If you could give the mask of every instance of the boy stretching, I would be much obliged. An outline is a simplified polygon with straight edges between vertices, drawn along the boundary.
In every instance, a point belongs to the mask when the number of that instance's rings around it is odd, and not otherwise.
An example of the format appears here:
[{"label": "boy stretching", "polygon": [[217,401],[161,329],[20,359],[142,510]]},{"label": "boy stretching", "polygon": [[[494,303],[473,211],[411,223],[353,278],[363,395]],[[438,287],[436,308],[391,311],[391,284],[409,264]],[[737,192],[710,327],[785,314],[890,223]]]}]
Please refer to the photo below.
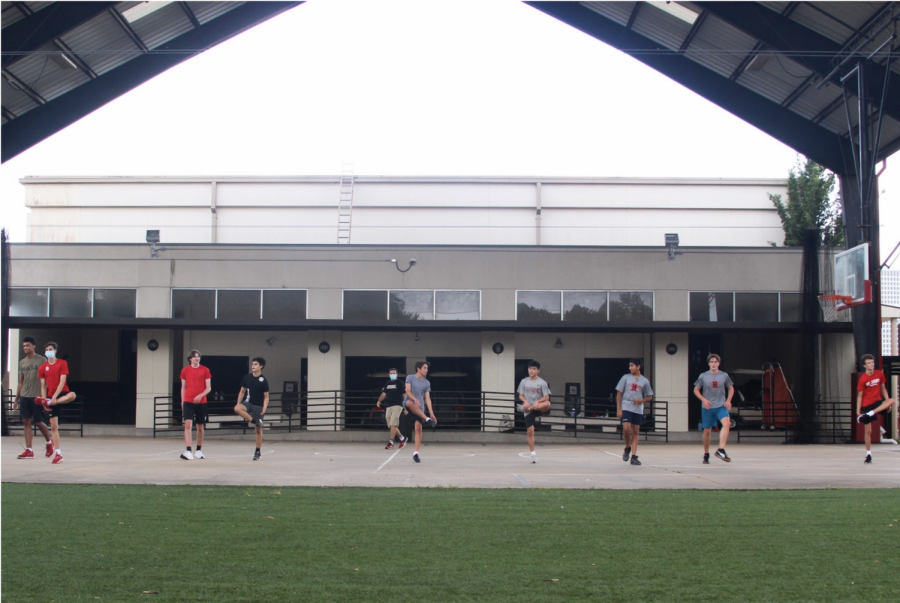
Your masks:
[{"label": "boy stretching", "polygon": [[50,341],[45,346],[45,356],[47,360],[39,369],[39,374],[41,385],[41,403],[49,416],[50,420],[52,442],[55,452],[52,463],[57,464],[63,462],[58,425],[59,417],[61,413],[60,405],[68,404],[76,398],[76,394],[68,389],[67,378],[69,372],[67,362],[57,358],[58,343]]},{"label": "boy stretching", "polygon": [[243,378],[238,397],[238,402],[234,409],[236,413],[255,427],[256,443],[256,449],[252,460],[257,462],[261,457],[261,449],[263,433],[263,424],[262,417],[266,412],[269,401],[269,385],[267,379],[261,374],[266,363],[263,357],[252,358],[251,367],[251,372]]},{"label": "boy stretching", "polygon": [[[426,379],[429,368],[428,362],[420,361],[415,364],[416,373],[406,377],[406,390],[404,406],[410,413],[410,415],[415,421],[414,433],[415,449],[413,457],[414,462],[420,463],[419,451],[421,442],[423,424],[434,427],[437,422],[433,411],[430,393],[430,382]],[[430,416],[426,415],[424,411],[426,407]]]},{"label": "boy stretching", "polygon": [[548,383],[538,376],[540,371],[540,362],[533,360],[528,363],[528,377],[521,380],[517,390],[520,403],[515,406],[517,410],[524,413],[528,444],[532,463],[536,463],[536,457],[534,433],[536,419],[550,412],[551,404],[548,398],[551,394]]},{"label": "boy stretching", "polygon": [[872,464],[871,445],[871,425],[876,419],[876,413],[889,409],[896,403],[890,398],[886,388],[886,377],[882,371],[875,369],[875,360],[873,355],[867,354],[861,358],[865,371],[860,377],[858,383],[856,408],[858,416],[856,422],[864,424],[864,437],[866,449],[866,457],[863,464]]}]

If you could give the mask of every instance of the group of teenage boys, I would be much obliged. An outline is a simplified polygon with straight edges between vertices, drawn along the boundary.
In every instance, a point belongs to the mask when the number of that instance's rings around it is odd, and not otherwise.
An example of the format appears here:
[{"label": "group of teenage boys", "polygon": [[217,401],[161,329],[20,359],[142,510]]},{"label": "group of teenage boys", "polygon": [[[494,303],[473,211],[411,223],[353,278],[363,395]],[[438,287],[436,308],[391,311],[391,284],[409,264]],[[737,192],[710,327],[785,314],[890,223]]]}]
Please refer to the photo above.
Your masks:
[{"label": "group of teenage boys", "polygon": [[[24,337],[22,345],[24,357],[19,363],[18,386],[13,408],[19,410],[24,429],[25,449],[17,458],[33,460],[33,424],[45,438],[45,454],[55,464],[63,463],[58,426],[61,407],[77,398],[67,383],[69,372],[67,361],[58,357],[58,344],[52,341],[45,344],[43,356],[36,353],[36,340],[32,337]],[[409,440],[399,430],[401,415],[407,415],[414,423],[414,462],[419,463],[423,426],[434,427],[437,423],[431,399],[431,385],[427,378],[429,365],[426,361],[415,363],[415,373],[407,376],[401,387],[396,367],[391,369],[375,406],[384,409],[390,436],[385,449],[404,448]],[[720,370],[721,356],[710,353],[708,360],[709,370],[701,374],[694,383],[693,393],[702,403],[703,464],[709,464],[712,429],[719,427],[719,444],[714,456],[726,462],[732,461],[725,449],[729,435],[731,402],[734,394],[734,385],[728,374]],[[188,355],[188,364],[180,373],[185,449],[179,457],[185,460],[205,459],[202,447],[208,416],[206,395],[211,391],[211,372],[201,362],[202,354],[194,348]],[[644,421],[644,404],[652,401],[654,393],[648,379],[641,374],[642,360],[635,358],[629,361],[629,372],[621,377],[616,387],[617,417],[621,422],[625,446],[622,459],[633,465],[641,465],[637,452],[641,427]],[[865,370],[858,379],[856,407],[857,422],[864,425],[865,463],[871,465],[871,428],[877,414],[890,409],[896,403],[888,394],[884,372],[876,369],[874,356],[867,354],[860,358]],[[251,362],[251,371],[242,380],[234,412],[255,427],[256,445],[253,460],[260,460],[264,424],[263,419],[269,404],[269,384],[262,372],[266,364],[264,357],[254,357]],[[539,376],[541,364],[533,359],[528,365],[528,377],[521,379],[517,389],[517,411],[523,413],[531,463],[537,463],[534,433],[537,421],[551,411],[549,384]],[[193,426],[197,426],[196,449],[192,447]]]}]

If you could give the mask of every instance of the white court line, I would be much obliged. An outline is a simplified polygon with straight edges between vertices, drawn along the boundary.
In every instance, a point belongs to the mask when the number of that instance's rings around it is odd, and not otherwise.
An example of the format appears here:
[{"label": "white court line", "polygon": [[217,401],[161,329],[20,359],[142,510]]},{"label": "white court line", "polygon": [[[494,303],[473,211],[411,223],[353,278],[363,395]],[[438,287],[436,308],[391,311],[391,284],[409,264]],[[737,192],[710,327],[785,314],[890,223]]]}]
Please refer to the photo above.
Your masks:
[{"label": "white court line", "polygon": [[384,463],[383,463],[376,469],[374,473],[376,473],[379,471],[391,461],[400,451],[398,448]]},{"label": "white court line", "polygon": [[606,451],[602,451],[603,453],[608,454],[615,457],[621,458],[622,455],[621,454],[617,454]]}]

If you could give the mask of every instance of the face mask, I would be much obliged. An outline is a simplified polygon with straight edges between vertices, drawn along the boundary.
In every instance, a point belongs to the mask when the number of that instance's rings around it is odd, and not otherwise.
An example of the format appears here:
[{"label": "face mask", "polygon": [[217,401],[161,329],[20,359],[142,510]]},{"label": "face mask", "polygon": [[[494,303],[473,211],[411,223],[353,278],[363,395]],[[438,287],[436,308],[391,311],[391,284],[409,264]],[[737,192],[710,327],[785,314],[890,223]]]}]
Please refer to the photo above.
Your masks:
[{"label": "face mask", "polygon": [[55,358],[56,352],[52,350],[49,350],[45,352],[45,356],[49,359]]},{"label": "face mask", "polygon": [[390,374],[389,376],[391,380],[395,380],[397,379],[397,375],[395,374]]}]

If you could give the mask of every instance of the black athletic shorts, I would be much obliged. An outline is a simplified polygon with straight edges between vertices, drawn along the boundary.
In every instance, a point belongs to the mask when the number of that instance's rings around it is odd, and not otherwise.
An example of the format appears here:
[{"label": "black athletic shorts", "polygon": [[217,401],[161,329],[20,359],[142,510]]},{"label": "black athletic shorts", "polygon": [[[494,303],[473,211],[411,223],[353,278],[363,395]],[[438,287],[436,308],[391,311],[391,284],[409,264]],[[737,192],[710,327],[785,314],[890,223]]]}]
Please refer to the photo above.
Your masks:
[{"label": "black athletic shorts", "polygon": [[261,406],[253,405],[246,402],[241,402],[247,412],[251,415],[251,418],[255,421],[262,417],[262,413],[263,407]]},{"label": "black athletic shorts", "polygon": [[535,426],[536,421],[539,417],[544,416],[549,413],[545,412],[531,411],[529,414],[525,415],[525,423],[526,429]]},{"label": "black athletic shorts", "polygon": [[185,421],[189,420],[199,425],[205,425],[208,421],[207,403],[191,403],[185,402],[183,405],[183,417]]},{"label": "black athletic shorts", "polygon": [[45,422],[46,420],[45,412],[42,405],[36,404],[34,401],[34,397],[29,397],[21,396],[19,399],[19,408],[20,418],[23,420],[31,420],[39,422]]},{"label": "black athletic shorts", "polygon": [[[880,401],[862,407],[861,412],[863,415],[868,412],[873,411],[881,405],[882,401]],[[866,416],[861,422],[864,424],[871,423],[877,420],[878,414],[878,413],[870,417]]]}]

